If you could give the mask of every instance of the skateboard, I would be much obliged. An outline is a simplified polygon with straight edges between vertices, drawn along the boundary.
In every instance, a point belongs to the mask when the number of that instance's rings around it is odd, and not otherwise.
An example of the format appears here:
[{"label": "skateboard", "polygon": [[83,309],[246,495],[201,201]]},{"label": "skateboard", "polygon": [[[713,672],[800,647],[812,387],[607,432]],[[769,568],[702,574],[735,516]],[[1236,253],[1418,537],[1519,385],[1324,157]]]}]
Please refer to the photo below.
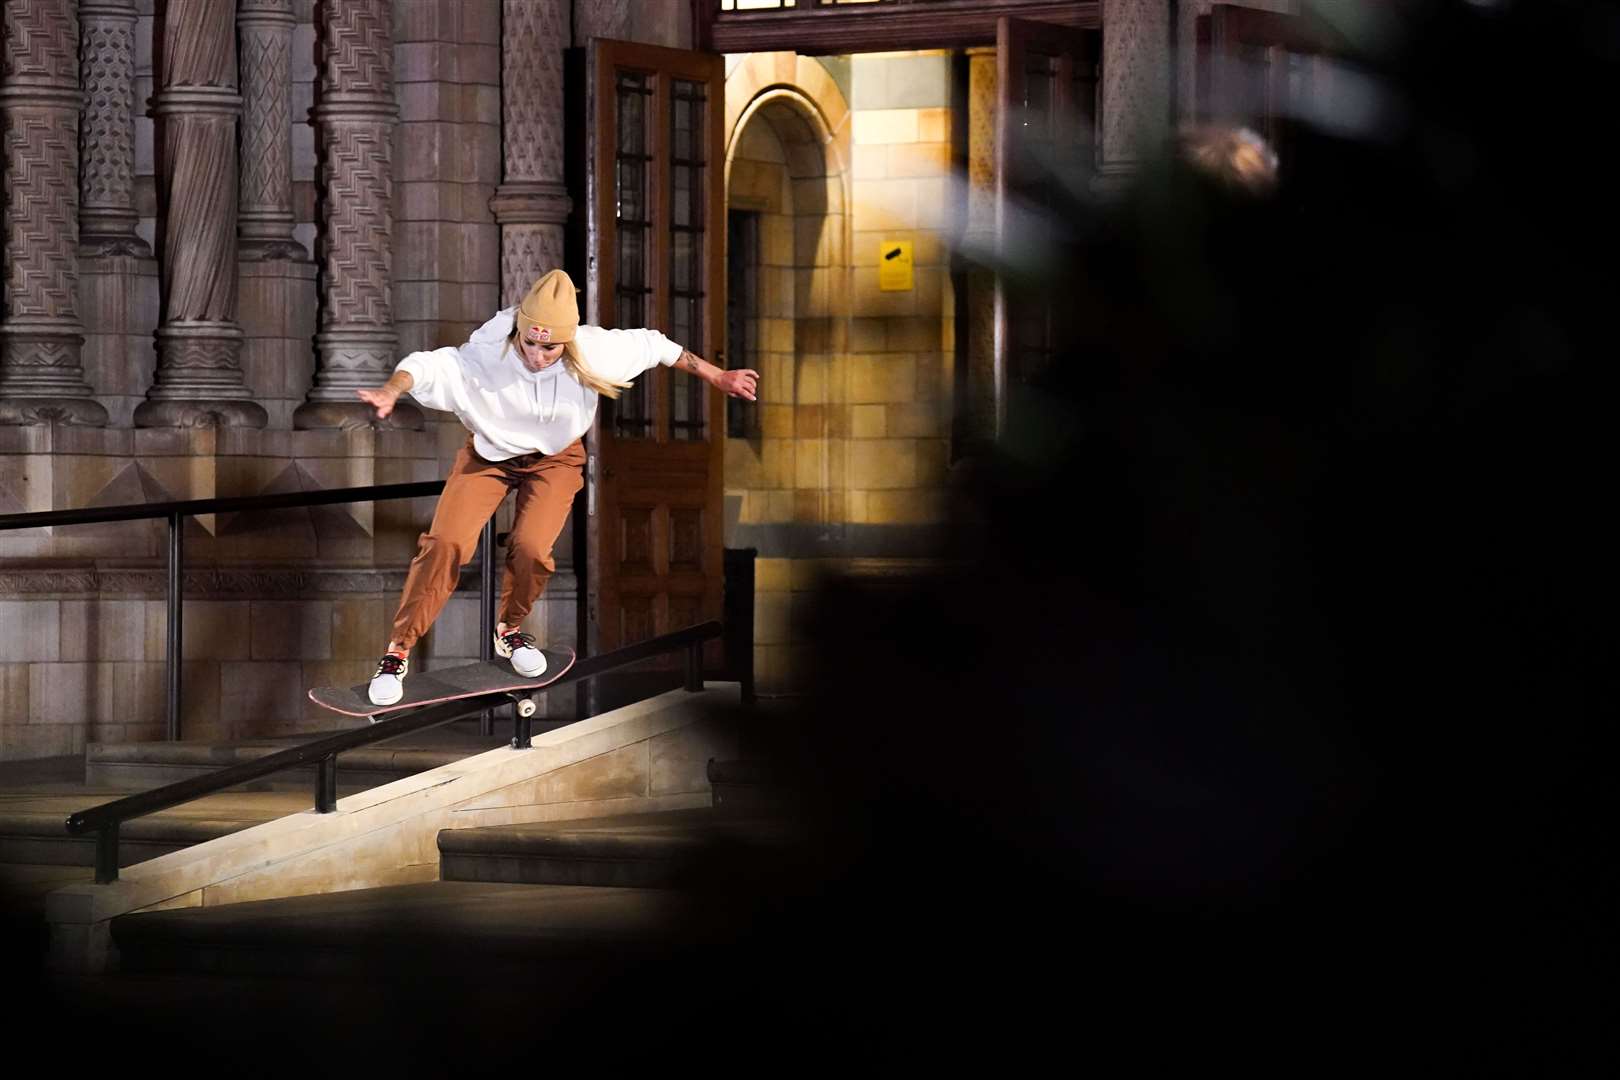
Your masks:
[{"label": "skateboard", "polygon": [[544,688],[563,676],[573,665],[576,658],[574,650],[565,646],[542,648],[547,664],[546,671],[534,678],[525,678],[513,672],[509,660],[499,658],[423,673],[409,673],[404,680],[402,697],[395,703],[383,706],[374,705],[368,698],[369,681],[353,687],[323,687],[311,689],[307,694],[316,705],[344,715],[369,718],[374,723],[389,714],[451,701],[504,693],[515,698],[519,715],[528,719],[537,709],[531,693]]}]

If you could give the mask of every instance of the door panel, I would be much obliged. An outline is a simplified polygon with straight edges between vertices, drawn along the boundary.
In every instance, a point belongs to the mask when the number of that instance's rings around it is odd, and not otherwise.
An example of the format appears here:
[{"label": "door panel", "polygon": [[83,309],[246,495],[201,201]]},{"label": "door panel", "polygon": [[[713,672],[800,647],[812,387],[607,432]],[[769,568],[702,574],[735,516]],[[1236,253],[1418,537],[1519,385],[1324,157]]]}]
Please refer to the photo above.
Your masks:
[{"label": "door panel", "polygon": [[[607,327],[651,327],[714,362],[724,333],[723,228],[723,58],[717,55],[595,39],[588,53],[586,320]],[[696,378],[661,367],[643,375],[617,402],[606,402],[591,438],[591,473],[597,500],[587,528],[592,554],[587,570],[587,646],[594,654],[721,615],[723,572],[720,529],[724,410],[720,393]]]},{"label": "door panel", "polygon": [[1053,360],[1058,337],[1043,275],[1031,270],[1023,281],[1018,270],[1032,255],[1026,241],[1047,214],[1062,214],[1061,205],[1089,187],[1094,166],[1099,33],[1005,16],[998,21],[996,176],[998,262],[1003,269],[997,278],[995,312],[997,434],[1006,429],[1009,390],[1038,377]]}]

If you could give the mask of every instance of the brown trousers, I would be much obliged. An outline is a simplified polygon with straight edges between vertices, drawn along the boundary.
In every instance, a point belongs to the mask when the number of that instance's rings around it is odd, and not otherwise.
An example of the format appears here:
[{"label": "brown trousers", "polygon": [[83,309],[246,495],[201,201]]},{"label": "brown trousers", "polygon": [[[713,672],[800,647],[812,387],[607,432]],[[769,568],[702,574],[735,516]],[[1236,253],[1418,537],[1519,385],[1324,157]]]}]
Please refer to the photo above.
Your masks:
[{"label": "brown trousers", "polygon": [[441,493],[430,530],[419,538],[419,552],[411,563],[392,631],[392,640],[409,650],[434,622],[457,584],[461,570],[476,553],[482,528],[511,489],[516,489],[515,519],[509,538],[498,607],[500,621],[515,628],[525,618],[556,568],[551,551],[569,512],[574,497],[583,485],[584,447],[579,439],[555,455],[532,454],[499,462],[488,462],[473,451],[471,437],[459,452]]}]

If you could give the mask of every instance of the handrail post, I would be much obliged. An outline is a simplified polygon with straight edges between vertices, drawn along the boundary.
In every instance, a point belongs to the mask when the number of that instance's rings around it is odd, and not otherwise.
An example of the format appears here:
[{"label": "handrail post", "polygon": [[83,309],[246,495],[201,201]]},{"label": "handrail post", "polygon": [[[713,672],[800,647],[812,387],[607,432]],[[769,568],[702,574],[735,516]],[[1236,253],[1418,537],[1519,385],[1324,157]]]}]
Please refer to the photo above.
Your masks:
[{"label": "handrail post", "polygon": [[330,813],[335,811],[337,782],[337,760],[336,753],[328,753],[318,761],[315,796],[315,808],[318,813]]},{"label": "handrail post", "polygon": [[169,538],[168,553],[167,614],[167,704],[166,737],[168,741],[178,741],[181,736],[182,630],[183,606],[183,514],[175,510],[168,515]]},{"label": "handrail post", "polygon": [[699,641],[691,644],[687,647],[685,689],[692,692],[704,690],[703,667],[703,642]]},{"label": "handrail post", "polygon": [[[480,659],[487,663],[494,660],[493,641],[496,624],[496,614],[494,608],[495,586],[496,537],[495,514],[492,514],[483,527],[480,596]],[[486,736],[492,735],[494,728],[494,709],[487,709],[480,716],[480,734]]]},{"label": "handrail post", "polygon": [[757,548],[732,549],[727,547],[724,551],[724,594],[723,598],[724,646],[727,677],[740,683],[743,704],[752,705],[755,699],[753,651],[753,637]]},{"label": "handrail post", "polygon": [[108,884],[118,880],[119,872],[119,860],[118,855],[120,822],[114,821],[102,827],[96,834],[95,867],[95,883],[100,884]]}]

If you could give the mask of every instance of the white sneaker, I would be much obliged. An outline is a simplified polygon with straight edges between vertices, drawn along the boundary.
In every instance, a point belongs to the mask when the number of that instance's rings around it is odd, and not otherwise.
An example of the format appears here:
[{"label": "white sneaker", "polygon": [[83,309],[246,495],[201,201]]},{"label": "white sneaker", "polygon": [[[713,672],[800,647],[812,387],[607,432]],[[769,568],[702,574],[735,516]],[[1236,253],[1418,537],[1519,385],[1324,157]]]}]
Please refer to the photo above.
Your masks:
[{"label": "white sneaker", "polygon": [[399,702],[403,692],[402,681],[407,672],[408,666],[408,657],[395,653],[385,653],[379,662],[377,671],[369,685],[368,694],[370,700],[374,705],[385,706]]},{"label": "white sneaker", "polygon": [[535,646],[534,636],[519,629],[512,629],[502,633],[497,633],[494,639],[494,649],[498,656],[511,659],[513,671],[526,678],[537,677],[545,672],[547,665],[543,652]]}]

